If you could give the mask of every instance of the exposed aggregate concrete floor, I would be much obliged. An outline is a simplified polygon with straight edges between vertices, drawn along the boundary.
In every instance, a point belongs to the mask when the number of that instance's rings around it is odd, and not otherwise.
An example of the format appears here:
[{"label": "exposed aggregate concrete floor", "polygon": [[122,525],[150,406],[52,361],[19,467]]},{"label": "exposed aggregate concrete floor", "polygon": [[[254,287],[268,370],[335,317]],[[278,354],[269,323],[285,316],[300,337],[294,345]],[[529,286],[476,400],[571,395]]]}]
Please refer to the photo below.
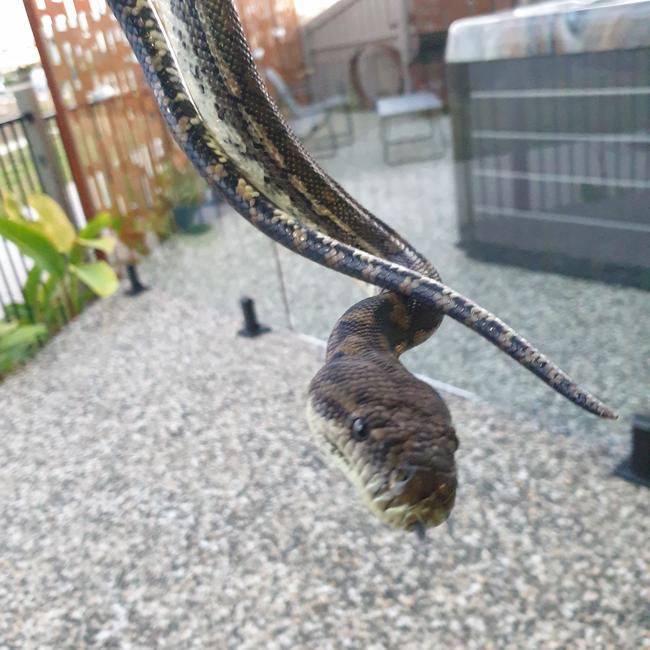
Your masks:
[{"label": "exposed aggregate concrete floor", "polygon": [[514,416],[483,403],[448,397],[462,445],[458,453],[460,488],[451,531],[445,526],[429,531],[427,541],[382,527],[366,511],[340,473],[324,464],[307,430],[303,413],[306,385],[320,363],[320,348],[281,329],[254,340],[236,338],[237,323],[157,287],[135,300],[120,296],[94,305],[0,387],[0,649],[78,648],[173,649],[345,648],[419,650],[423,648],[650,649],[650,525],[648,492],[611,476],[612,464],[627,453],[627,444],[617,433],[561,435],[546,431],[527,416]]}]

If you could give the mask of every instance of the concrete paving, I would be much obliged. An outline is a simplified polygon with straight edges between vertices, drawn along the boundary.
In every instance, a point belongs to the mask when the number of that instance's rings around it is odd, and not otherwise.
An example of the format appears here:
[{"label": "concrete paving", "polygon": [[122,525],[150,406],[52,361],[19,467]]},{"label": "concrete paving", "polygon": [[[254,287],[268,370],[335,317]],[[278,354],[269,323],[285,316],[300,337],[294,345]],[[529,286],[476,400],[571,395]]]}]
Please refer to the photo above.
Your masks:
[{"label": "concrete paving", "polygon": [[445,526],[430,531],[424,544],[415,535],[386,529],[367,513],[339,471],[325,465],[305,426],[304,411],[306,385],[321,363],[321,348],[280,328],[254,341],[236,337],[237,322],[158,287],[136,299],[120,296],[94,305],[55,339],[35,359],[0,386],[0,648],[30,650],[73,648],[339,649],[508,648],[630,649],[648,648],[650,568],[648,492],[611,476],[612,464],[627,453],[627,443],[615,433],[563,436],[545,430],[526,414],[512,415],[484,403],[448,396],[461,443],[458,454],[460,487],[451,531]]}]

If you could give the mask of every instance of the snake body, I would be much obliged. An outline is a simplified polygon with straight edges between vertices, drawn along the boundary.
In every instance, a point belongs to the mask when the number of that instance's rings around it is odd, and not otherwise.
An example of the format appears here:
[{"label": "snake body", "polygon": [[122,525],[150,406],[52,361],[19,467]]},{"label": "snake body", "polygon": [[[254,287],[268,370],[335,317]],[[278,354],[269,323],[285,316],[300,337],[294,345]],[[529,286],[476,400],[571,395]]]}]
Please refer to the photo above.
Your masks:
[{"label": "snake body", "polygon": [[337,460],[373,510],[385,522],[400,528],[422,530],[446,520],[453,506],[457,483],[454,456],[458,443],[448,409],[439,394],[405,370],[398,356],[431,336],[445,314],[471,328],[579,406],[604,418],[616,417],[611,410],[579,386],[510,327],[484,309],[443,284],[436,269],[396,232],[365,210],[317,165],[293,134],[268,95],[257,72],[231,0],[107,0],[131,43],[172,134],[208,184],[220,191],[239,214],[272,239],[308,259],[383,289],[382,293],[353,305],[337,322],[329,338],[325,363],[310,384],[307,411],[309,424],[332,457]]}]

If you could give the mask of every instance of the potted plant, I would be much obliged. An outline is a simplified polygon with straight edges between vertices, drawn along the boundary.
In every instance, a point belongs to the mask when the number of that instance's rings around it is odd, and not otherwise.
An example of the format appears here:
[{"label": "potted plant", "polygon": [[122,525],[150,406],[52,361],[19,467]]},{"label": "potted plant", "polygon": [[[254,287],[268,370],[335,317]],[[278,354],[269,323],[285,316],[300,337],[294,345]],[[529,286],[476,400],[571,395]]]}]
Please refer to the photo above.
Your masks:
[{"label": "potted plant", "polygon": [[201,209],[205,203],[206,187],[204,182],[190,165],[184,164],[180,165],[172,163],[165,171],[160,185],[164,188],[162,200],[167,205],[177,229],[185,233],[194,233],[204,232],[209,226],[201,220],[200,215]]}]

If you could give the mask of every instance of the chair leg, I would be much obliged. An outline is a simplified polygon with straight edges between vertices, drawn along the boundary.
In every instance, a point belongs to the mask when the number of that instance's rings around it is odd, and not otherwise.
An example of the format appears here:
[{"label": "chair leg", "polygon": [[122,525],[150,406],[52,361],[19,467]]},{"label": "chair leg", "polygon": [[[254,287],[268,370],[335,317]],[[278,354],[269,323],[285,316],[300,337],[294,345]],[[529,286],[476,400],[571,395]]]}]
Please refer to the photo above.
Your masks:
[{"label": "chair leg", "polygon": [[354,122],[350,105],[347,105],[344,110],[346,118],[346,135],[349,139],[351,143],[354,138]]},{"label": "chair leg", "polygon": [[345,130],[341,133],[336,135],[340,146],[351,145],[354,141],[354,124],[350,105],[346,105],[342,110],[343,115],[345,122]]},{"label": "chair leg", "polygon": [[380,118],[380,134],[382,143],[383,155],[383,159],[386,164],[391,164],[390,159],[390,143],[388,138],[389,136],[389,125],[388,127],[389,118]]},{"label": "chair leg", "polygon": [[[391,137],[391,122],[401,120],[408,116],[386,116],[380,117],[380,137],[382,142],[384,163],[392,165],[429,159],[435,159],[443,157],[446,151],[446,144],[440,118],[436,119],[441,114],[427,111],[416,113],[424,118],[424,123],[428,126],[427,131],[416,137]],[[434,149],[425,157],[417,156],[408,158],[401,156],[391,157],[392,149],[409,144],[418,144],[430,141]],[[436,142],[440,144],[436,149]],[[412,113],[407,117],[413,117]]]},{"label": "chair leg", "polygon": [[337,115],[341,114],[344,121],[344,126],[340,131],[332,126],[337,143],[337,147],[340,147],[350,145],[354,142],[354,123],[350,105],[347,105],[341,109],[337,108],[333,108],[329,110],[333,125]]},{"label": "chair leg", "polygon": [[436,157],[443,157],[446,152],[446,141],[444,132],[442,127],[442,123],[441,114],[437,113],[439,114],[434,115],[433,122],[434,120],[434,142],[437,140],[439,144],[439,148],[437,154],[436,152]]},{"label": "chair leg", "polygon": [[[327,133],[323,136],[314,138],[311,142],[311,148],[314,153],[319,153],[319,157],[324,158],[334,157],[338,150],[338,146],[336,134],[333,127],[332,111],[327,111],[326,114],[325,119],[319,127],[308,136],[307,141],[313,135],[317,134],[320,129],[325,127]],[[323,144],[326,146],[322,149],[319,149],[319,145]]]},{"label": "chair leg", "polygon": [[334,155],[338,148],[337,138],[336,133],[334,128],[333,117],[333,111],[328,111],[327,113],[326,124],[330,142]]}]

